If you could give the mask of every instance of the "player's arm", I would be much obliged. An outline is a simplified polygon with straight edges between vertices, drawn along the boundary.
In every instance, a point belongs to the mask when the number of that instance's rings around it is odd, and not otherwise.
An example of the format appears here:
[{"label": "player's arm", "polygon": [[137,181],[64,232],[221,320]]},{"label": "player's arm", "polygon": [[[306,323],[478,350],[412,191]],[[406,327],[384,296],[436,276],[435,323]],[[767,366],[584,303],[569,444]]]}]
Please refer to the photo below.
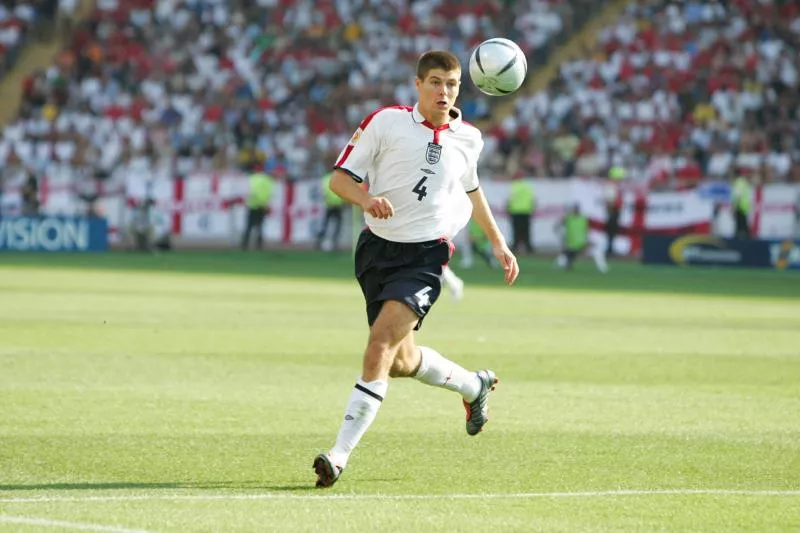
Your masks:
[{"label": "player's arm", "polygon": [[468,193],[470,199],[473,207],[473,212],[472,217],[482,230],[491,243],[494,255],[503,267],[505,274],[505,282],[510,285],[514,283],[519,273],[519,267],[516,258],[509,248],[496,222],[486,199],[480,187]]},{"label": "player's arm", "polygon": [[383,219],[390,218],[394,212],[393,207],[387,198],[381,197],[373,197],[357,182],[346,172],[338,168],[334,170],[329,184],[330,190],[349,203],[359,206],[364,211],[376,218]]}]

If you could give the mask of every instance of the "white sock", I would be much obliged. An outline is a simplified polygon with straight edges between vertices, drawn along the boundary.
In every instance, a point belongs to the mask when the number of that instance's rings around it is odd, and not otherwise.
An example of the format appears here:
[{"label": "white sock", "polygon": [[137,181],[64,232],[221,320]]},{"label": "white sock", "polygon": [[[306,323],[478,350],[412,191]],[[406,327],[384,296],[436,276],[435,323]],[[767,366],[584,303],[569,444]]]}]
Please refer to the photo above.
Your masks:
[{"label": "white sock", "polygon": [[464,281],[456,275],[449,266],[444,266],[442,276],[444,284],[450,291],[454,300],[459,301],[463,298],[464,290]]},{"label": "white sock", "polygon": [[343,469],[346,465],[350,455],[375,418],[388,389],[388,381],[376,380],[368,383],[359,378],[350,396],[345,413],[345,416],[336,439],[336,443],[329,453],[333,463]]},{"label": "white sock", "polygon": [[481,382],[476,373],[467,370],[455,363],[447,359],[434,349],[420,345],[421,357],[420,366],[414,378],[415,379],[429,385],[445,388],[459,393],[468,402],[475,401],[481,389]]},{"label": "white sock", "polygon": [[442,277],[445,284],[451,287],[461,284],[463,285],[463,281],[455,274],[449,266],[445,266],[442,273]]}]

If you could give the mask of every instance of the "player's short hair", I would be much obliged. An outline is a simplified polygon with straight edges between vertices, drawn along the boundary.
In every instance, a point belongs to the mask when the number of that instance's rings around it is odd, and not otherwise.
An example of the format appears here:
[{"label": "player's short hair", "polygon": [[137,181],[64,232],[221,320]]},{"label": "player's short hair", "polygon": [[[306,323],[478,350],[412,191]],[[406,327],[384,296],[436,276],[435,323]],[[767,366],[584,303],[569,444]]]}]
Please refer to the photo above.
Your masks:
[{"label": "player's short hair", "polygon": [[460,60],[454,54],[448,51],[435,50],[423,53],[418,59],[416,71],[417,78],[424,81],[430,70],[437,69],[441,69],[447,71],[461,70]]}]

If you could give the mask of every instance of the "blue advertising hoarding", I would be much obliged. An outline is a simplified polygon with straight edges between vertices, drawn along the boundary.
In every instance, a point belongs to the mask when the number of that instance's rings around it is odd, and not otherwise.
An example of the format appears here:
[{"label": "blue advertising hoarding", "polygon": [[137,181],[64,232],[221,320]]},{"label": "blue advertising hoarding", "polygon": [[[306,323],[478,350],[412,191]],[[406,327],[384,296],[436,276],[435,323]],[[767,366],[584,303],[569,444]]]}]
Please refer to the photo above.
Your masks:
[{"label": "blue advertising hoarding", "polygon": [[50,216],[40,216],[36,217],[0,217],[0,251],[51,252],[101,252],[108,250],[108,227],[107,220],[103,218],[97,218]]},{"label": "blue advertising hoarding", "polygon": [[642,260],[644,264],[694,265],[786,269],[800,269],[800,241],[790,240],[725,239],[709,235],[690,234],[681,236],[649,235],[644,236]]}]

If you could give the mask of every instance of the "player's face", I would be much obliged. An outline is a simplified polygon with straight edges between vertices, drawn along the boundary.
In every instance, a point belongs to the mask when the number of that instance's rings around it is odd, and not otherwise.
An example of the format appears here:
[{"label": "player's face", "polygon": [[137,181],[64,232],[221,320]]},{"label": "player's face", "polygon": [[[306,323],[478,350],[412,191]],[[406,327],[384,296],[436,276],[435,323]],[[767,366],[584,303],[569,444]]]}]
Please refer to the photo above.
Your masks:
[{"label": "player's face", "polygon": [[446,71],[441,69],[432,69],[427,74],[424,80],[416,79],[416,85],[419,96],[419,108],[423,116],[435,124],[440,125],[448,121],[449,112],[458,97],[460,85],[461,70]]}]

